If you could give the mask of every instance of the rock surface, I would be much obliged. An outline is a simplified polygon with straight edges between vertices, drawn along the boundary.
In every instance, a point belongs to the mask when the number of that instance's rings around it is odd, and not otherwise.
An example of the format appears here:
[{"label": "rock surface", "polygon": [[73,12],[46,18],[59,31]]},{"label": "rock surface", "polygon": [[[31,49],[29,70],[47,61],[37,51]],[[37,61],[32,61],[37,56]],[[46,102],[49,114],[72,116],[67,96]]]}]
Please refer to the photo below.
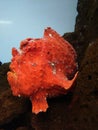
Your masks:
[{"label": "rock surface", "polygon": [[[78,0],[78,5],[77,7],[78,15],[76,19],[76,21],[75,32],[79,32],[80,39],[84,41],[85,40],[89,43],[90,41],[96,39],[98,36],[98,23],[97,25],[98,21],[98,0]],[[82,38],[81,36],[82,34]]]},{"label": "rock surface", "polygon": [[79,66],[84,56],[85,52],[85,51],[87,48],[89,44],[90,43],[94,41],[98,36],[98,23],[97,25],[98,21],[98,0],[78,0],[77,8],[78,14],[76,18],[75,31],[71,33],[66,33],[62,36],[71,43],[72,43],[72,44],[75,48],[78,54],[78,58],[79,64]]},{"label": "rock surface", "polygon": [[78,76],[77,83],[74,93],[73,97],[73,101],[77,100],[72,108],[71,112],[70,110],[71,118],[69,120],[69,121],[72,125],[72,128],[73,130],[77,128],[80,130],[93,130],[91,129],[96,130],[98,129],[98,117],[97,119],[98,113],[98,52],[98,41],[94,41],[96,42],[91,43],[87,49],[85,53],[85,56],[81,64],[80,71]]},{"label": "rock surface", "polygon": [[98,0],[78,0],[78,4],[77,8],[78,12],[78,15],[76,19],[75,31],[71,33],[67,33],[62,36],[71,43],[72,43],[76,50],[78,54],[79,68],[79,74],[77,80],[77,82],[73,91],[67,94],[66,96],[49,99],[48,102],[50,107],[46,113],[39,113],[37,116],[31,113],[31,105],[28,99],[22,98],[17,98],[12,96],[8,83],[6,79],[6,73],[8,72],[9,68],[9,63],[3,64],[0,67],[0,129],[3,130],[34,130],[32,129],[39,130],[92,130],[98,130],[98,38],[97,40],[98,34]]}]

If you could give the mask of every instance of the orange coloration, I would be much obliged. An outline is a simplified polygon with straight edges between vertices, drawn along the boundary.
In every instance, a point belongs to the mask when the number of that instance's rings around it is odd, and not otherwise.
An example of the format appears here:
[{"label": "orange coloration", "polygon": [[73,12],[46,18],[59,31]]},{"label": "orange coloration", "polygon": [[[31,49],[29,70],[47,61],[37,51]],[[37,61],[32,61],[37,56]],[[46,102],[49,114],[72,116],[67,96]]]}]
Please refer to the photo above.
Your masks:
[{"label": "orange coloration", "polygon": [[24,40],[20,43],[20,49],[19,53],[14,47],[12,50],[12,54],[13,56],[12,61],[10,65],[10,70],[7,75],[9,75],[7,77],[13,93],[13,95],[17,96],[21,96],[21,95],[30,97],[30,99],[32,103],[32,112],[36,113],[36,114],[42,111],[46,111],[48,107],[47,101],[47,97],[51,97],[56,96],[63,94],[66,94],[71,87],[75,79],[76,79],[77,73],[76,53],[72,46],[59,35],[59,34],[49,27],[45,29],[43,38],[36,39],[30,38],[28,38]]}]

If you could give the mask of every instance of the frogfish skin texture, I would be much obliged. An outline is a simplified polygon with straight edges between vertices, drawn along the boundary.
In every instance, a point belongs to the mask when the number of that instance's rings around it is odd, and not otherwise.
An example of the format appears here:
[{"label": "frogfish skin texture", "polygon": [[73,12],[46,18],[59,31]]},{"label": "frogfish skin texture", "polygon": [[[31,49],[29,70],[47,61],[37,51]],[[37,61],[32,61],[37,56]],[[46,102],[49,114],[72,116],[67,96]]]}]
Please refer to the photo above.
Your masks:
[{"label": "frogfish skin texture", "polygon": [[12,48],[12,58],[10,66],[10,70],[7,74],[7,78],[9,83],[10,84],[13,95],[18,96],[24,96],[29,97],[32,103],[32,111],[36,114],[40,112],[46,112],[46,111],[48,107],[47,98],[49,98],[64,94],[65,94],[69,91],[73,84],[77,76],[77,64],[76,60],[77,56],[75,51],[73,47],[65,40],[55,31],[49,27],[45,29],[43,38],[36,39],[32,38],[28,38],[20,42],[20,48],[19,52],[16,48]]}]

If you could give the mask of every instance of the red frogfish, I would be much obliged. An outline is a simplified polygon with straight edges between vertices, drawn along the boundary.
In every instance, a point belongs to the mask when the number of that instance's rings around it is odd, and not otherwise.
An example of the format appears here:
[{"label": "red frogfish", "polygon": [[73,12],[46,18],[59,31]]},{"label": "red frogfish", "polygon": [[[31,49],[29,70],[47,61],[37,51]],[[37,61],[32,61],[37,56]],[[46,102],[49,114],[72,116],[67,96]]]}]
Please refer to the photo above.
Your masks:
[{"label": "red frogfish", "polygon": [[37,39],[32,38],[28,38],[20,42],[20,48],[19,52],[16,48],[12,48],[12,58],[10,66],[10,70],[7,74],[7,78],[13,94],[15,96],[25,96],[30,98],[32,105],[32,112],[36,114],[40,112],[46,112],[46,111],[48,107],[47,98],[49,98],[65,94],[69,91],[73,84],[77,76],[77,64],[76,60],[77,56],[75,51],[71,44],[69,43],[65,40],[55,31],[51,28],[49,27],[45,29],[44,33],[43,38],[35,38]]}]

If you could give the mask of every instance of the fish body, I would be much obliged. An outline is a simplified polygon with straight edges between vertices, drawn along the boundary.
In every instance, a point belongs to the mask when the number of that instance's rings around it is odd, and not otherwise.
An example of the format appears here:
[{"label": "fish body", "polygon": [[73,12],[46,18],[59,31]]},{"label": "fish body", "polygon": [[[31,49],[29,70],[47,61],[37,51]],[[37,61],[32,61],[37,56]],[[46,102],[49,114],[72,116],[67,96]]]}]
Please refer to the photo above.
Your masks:
[{"label": "fish body", "polygon": [[32,103],[32,110],[36,115],[40,112],[46,112],[47,108],[48,108],[47,99],[48,97],[52,97],[60,95],[65,94],[69,91],[73,84],[77,76],[77,64],[76,60],[77,56],[75,51],[71,44],[69,43],[65,40],[55,31],[49,27],[45,29],[43,38],[33,39],[35,38],[28,38],[20,42],[20,48],[19,52],[16,48],[12,48],[12,58],[10,66],[10,70],[7,74],[7,78],[12,90],[14,96],[25,96],[30,97],[30,99]]}]

